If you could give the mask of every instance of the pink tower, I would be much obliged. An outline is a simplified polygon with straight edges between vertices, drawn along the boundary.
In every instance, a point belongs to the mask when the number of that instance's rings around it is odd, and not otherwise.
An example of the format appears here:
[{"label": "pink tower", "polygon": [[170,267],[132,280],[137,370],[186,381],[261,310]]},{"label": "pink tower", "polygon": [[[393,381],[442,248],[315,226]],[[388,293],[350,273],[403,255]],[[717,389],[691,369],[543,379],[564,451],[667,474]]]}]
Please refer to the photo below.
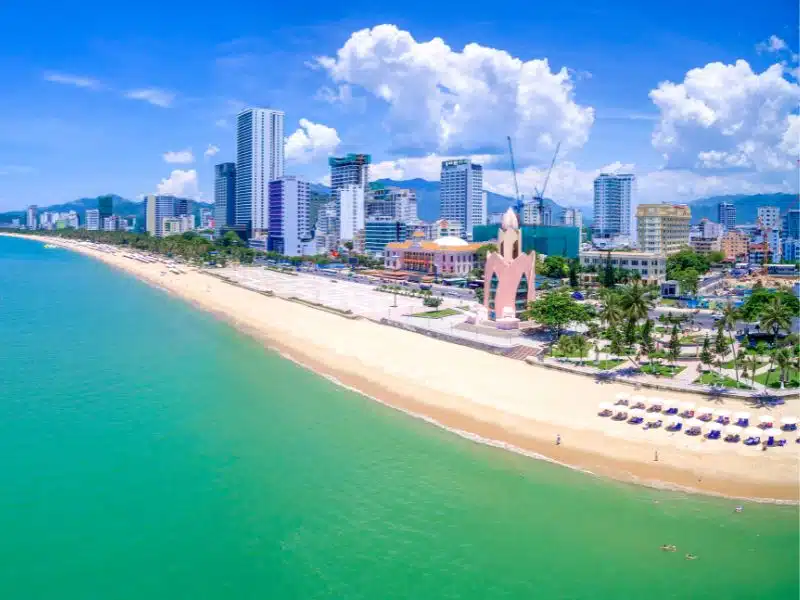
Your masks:
[{"label": "pink tower", "polygon": [[517,216],[513,209],[509,208],[503,216],[498,236],[499,252],[492,252],[487,255],[484,280],[484,303],[490,319],[496,321],[499,328],[519,328],[519,314],[526,309],[529,302],[535,300],[535,268],[536,252],[522,253],[522,237]]}]

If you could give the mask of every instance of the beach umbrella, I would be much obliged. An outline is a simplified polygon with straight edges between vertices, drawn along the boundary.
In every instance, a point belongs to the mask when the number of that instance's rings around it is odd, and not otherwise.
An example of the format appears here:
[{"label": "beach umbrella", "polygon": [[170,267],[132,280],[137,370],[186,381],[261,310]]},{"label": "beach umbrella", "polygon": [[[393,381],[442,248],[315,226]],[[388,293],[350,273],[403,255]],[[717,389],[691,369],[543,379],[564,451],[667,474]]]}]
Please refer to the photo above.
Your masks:
[{"label": "beach umbrella", "polygon": [[798,417],[788,416],[786,417],[781,418],[781,424],[785,426],[792,426],[797,425],[798,421]]},{"label": "beach umbrella", "polygon": [[630,399],[630,394],[625,392],[620,392],[616,394],[616,399],[618,402],[622,401],[626,401]]},{"label": "beach umbrella", "polygon": [[648,423],[654,423],[662,419],[662,415],[659,413],[651,413],[647,418]]},{"label": "beach umbrella", "polygon": [[769,438],[773,438],[782,435],[783,432],[779,429],[775,428],[770,428],[764,431],[763,430],[763,434]]},{"label": "beach umbrella", "polygon": [[704,422],[699,420],[700,419],[698,419],[694,418],[690,419],[685,423],[688,428],[701,428],[704,424]]},{"label": "beach umbrella", "polygon": [[679,406],[679,407],[682,412],[685,411],[693,411],[695,408],[696,404],[693,402],[681,402]]},{"label": "beach umbrella", "polygon": [[667,410],[676,409],[679,403],[673,400],[666,400],[663,405],[663,409]]},{"label": "beach umbrella", "polygon": [[629,412],[632,417],[642,417],[646,416],[646,411],[643,409],[633,409]]},{"label": "beach umbrella", "polygon": [[726,418],[731,416],[731,411],[724,409],[715,409],[713,412],[714,416]]},{"label": "beach umbrella", "polygon": [[756,438],[760,439],[764,432],[756,427],[749,427],[745,429],[744,434],[747,438]]},{"label": "beach umbrella", "polygon": [[697,409],[697,414],[700,415],[709,415],[713,414],[714,410],[712,408],[708,407],[701,407]]},{"label": "beach umbrella", "polygon": [[751,416],[750,412],[742,411],[741,412],[737,412],[733,415],[736,420],[749,420]]},{"label": "beach umbrella", "polygon": [[669,425],[673,425],[678,424],[683,422],[682,418],[677,416],[673,416],[669,417],[667,421],[668,421]]},{"label": "beach umbrella", "polygon": [[737,436],[742,434],[743,428],[739,426],[735,425],[727,425],[724,430],[726,435],[732,435]]},{"label": "beach umbrella", "polygon": [[707,425],[707,426],[710,431],[722,431],[724,427],[722,424],[718,423],[711,423]]},{"label": "beach umbrella", "polygon": [[772,416],[768,415],[762,415],[758,417],[759,422],[763,425],[771,425],[774,423],[774,419]]},{"label": "beach umbrella", "polygon": [[628,412],[628,407],[626,406],[616,406],[614,409],[616,414],[627,414]]},{"label": "beach umbrella", "polygon": [[609,410],[613,410],[613,405],[609,402],[601,402],[599,405],[600,410],[604,411]]},{"label": "beach umbrella", "polygon": [[649,400],[651,408],[652,407],[662,407],[664,406],[664,402],[663,398],[657,397],[651,397]]}]

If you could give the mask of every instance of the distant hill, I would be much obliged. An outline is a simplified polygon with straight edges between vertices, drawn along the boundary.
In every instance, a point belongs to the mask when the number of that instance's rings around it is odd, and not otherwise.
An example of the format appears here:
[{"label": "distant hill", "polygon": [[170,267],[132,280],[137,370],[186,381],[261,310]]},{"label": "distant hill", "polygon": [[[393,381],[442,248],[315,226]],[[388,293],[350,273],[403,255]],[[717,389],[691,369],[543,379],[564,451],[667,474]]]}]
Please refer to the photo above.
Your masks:
[{"label": "distant hill", "polygon": [[[132,216],[136,217],[139,224],[144,224],[146,205],[145,201],[135,201],[129,200],[115,194],[111,194],[113,214],[127,217]],[[81,223],[85,222],[85,210],[98,209],[98,197],[93,198],[83,198],[66,203],[38,207],[39,213],[47,211],[60,212],[66,212],[73,210],[77,212]],[[25,219],[25,211],[13,211],[0,214],[0,222],[8,222],[15,218]],[[194,211],[197,216],[201,208],[212,208],[214,204],[194,201]]]},{"label": "distant hill", "polygon": [[798,208],[798,194],[775,193],[775,194],[737,195],[717,196],[693,200],[688,203],[691,209],[693,223],[697,223],[703,218],[707,218],[712,221],[718,221],[718,203],[727,202],[734,204],[736,208],[736,224],[755,223],[757,216],[757,207],[762,206],[778,206],[782,213],[791,208]]}]

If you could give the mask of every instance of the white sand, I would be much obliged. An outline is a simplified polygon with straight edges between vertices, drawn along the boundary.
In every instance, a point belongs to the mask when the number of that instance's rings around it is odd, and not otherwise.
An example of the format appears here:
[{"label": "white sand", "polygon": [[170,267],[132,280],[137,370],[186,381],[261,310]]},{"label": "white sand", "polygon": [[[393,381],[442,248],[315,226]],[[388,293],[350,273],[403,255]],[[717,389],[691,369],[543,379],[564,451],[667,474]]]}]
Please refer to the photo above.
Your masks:
[{"label": "white sand", "polygon": [[[102,251],[79,242],[30,236],[37,240],[76,250],[122,269],[218,315],[315,370],[335,376],[339,380],[400,409],[426,416],[445,426],[491,439],[599,474],[655,485],[665,485],[729,496],[794,501],[800,497],[800,445],[794,442],[797,432],[790,435],[787,447],[767,449],[715,441],[621,423],[597,416],[599,401],[613,401],[616,392],[636,393],[630,385],[597,383],[593,378],[555,371],[437,340],[365,320],[352,320],[277,298],[271,298],[229,284],[196,269],[181,267],[183,274],[173,274],[161,263],[144,263],[123,256],[124,250]],[[775,409],[753,409],[737,399],[711,401],[700,395],[672,393],[666,397],[752,413],[754,423],[760,414],[800,416],[800,403],[794,397]],[[560,447],[554,444],[557,433],[563,438]],[[665,395],[644,389],[643,395]]]}]

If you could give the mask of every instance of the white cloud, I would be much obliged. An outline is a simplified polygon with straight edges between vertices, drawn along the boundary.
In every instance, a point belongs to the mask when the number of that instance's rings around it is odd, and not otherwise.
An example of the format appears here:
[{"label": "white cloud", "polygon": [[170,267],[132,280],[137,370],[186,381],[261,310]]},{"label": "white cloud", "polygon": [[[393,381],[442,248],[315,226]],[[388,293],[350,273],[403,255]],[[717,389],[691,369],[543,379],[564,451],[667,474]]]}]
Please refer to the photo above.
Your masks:
[{"label": "white cloud", "polygon": [[184,170],[177,169],[172,171],[169,177],[161,180],[157,187],[156,193],[160,195],[173,195],[188,198],[199,198],[201,195],[199,191],[196,169]]},{"label": "white cloud", "polygon": [[[440,179],[441,161],[456,158],[464,158],[452,156],[440,155],[432,153],[423,157],[413,157],[382,161],[370,165],[370,180],[386,178],[401,180],[420,178],[433,181]],[[469,158],[483,165],[494,157],[487,155],[474,155]]]},{"label": "white cloud", "polygon": [[50,82],[91,89],[98,89],[101,87],[101,83],[97,80],[89,77],[55,72],[49,72],[44,74],[44,79]]},{"label": "white cloud", "polygon": [[763,52],[774,53],[789,49],[787,43],[782,39],[775,35],[772,35],[764,42],[759,43],[756,47],[758,52]]},{"label": "white cloud", "polygon": [[747,61],[739,60],[733,65],[713,63],[689,71],[682,83],[663,82],[649,94],[660,112],[660,120],[652,136],[653,146],[663,153],[669,168],[690,169],[744,169],[760,171],[778,171],[794,169],[797,156],[789,151],[791,144],[784,143],[792,125],[792,114],[800,98],[800,86],[785,79],[782,65],[776,63],[760,74],[753,72]]},{"label": "white cloud", "polygon": [[209,144],[207,148],[204,152],[204,158],[208,159],[216,155],[219,151],[220,150],[218,146],[211,144]]},{"label": "white cloud", "polygon": [[341,142],[336,129],[312,122],[306,119],[299,119],[300,127],[285,140],[285,159],[297,163],[308,163],[318,157],[330,155]]},{"label": "white cloud", "polygon": [[141,100],[145,101],[156,106],[166,108],[170,107],[175,98],[175,94],[167,91],[154,88],[146,88],[142,89],[132,90],[125,93],[125,97],[132,99]]},{"label": "white cloud", "polygon": [[163,154],[163,158],[165,162],[175,164],[188,164],[193,163],[195,159],[191,148],[186,148],[188,149],[177,151],[169,151]]},{"label": "white cloud", "polygon": [[[594,120],[594,109],[576,104],[573,98],[573,84],[569,69],[552,72],[547,59],[521,60],[501,50],[468,43],[461,51],[451,49],[441,38],[419,43],[409,33],[390,24],[354,32],[334,57],[319,57],[317,61],[337,84],[358,86],[390,105],[386,126],[398,149],[446,153],[503,152],[507,134],[513,135],[521,160],[536,153],[549,158],[556,144],[561,140],[564,151],[580,147],[585,143]],[[342,94],[341,86],[338,93],[330,92],[325,96],[329,101]]]}]

